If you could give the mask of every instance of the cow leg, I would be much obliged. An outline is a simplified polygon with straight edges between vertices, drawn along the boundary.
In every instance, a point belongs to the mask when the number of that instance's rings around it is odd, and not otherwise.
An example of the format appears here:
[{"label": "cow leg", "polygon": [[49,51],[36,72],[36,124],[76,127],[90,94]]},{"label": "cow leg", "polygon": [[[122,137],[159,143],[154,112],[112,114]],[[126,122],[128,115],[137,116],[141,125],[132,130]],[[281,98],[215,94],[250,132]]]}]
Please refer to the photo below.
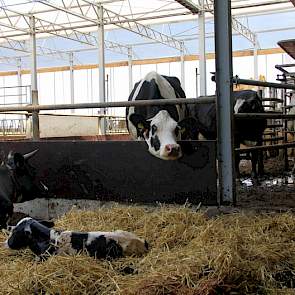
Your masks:
[{"label": "cow leg", "polygon": [[[263,151],[261,150],[257,150],[258,162],[258,174],[259,176],[263,176],[264,174],[264,166]],[[259,141],[258,139],[257,146],[262,146],[263,142],[262,144],[262,137]]]},{"label": "cow leg", "polygon": [[251,154],[251,161],[252,167],[251,176],[255,179],[257,179],[258,178],[257,171],[256,167],[258,162],[258,151],[252,151]]},{"label": "cow leg", "polygon": [[[239,168],[240,160],[240,156],[239,152],[235,152],[235,166],[236,178],[238,178],[239,180],[240,176],[240,172]],[[235,145],[235,150],[238,146],[239,148],[239,145]]]}]

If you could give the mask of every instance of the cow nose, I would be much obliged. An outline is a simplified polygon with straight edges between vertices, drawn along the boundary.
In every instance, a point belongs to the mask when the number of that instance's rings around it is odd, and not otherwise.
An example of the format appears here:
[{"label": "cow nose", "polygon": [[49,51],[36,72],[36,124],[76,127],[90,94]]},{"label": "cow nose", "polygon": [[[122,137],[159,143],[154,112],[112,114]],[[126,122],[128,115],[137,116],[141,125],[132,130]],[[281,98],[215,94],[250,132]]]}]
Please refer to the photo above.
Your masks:
[{"label": "cow nose", "polygon": [[178,156],[178,155],[180,151],[180,146],[177,144],[167,144],[165,147],[166,153],[167,151],[168,156]]}]

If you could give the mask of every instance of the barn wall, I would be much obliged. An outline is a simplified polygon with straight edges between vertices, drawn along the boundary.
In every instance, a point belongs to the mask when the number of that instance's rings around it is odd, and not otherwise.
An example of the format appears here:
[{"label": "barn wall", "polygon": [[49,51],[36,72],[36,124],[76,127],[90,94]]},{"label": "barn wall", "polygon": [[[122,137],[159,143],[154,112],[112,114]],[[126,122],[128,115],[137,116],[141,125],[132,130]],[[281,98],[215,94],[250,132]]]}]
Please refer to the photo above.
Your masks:
[{"label": "barn wall", "polygon": [[[61,115],[44,115],[40,114],[39,117],[39,122],[40,138],[65,137],[86,136],[96,136],[101,134],[99,125],[100,121],[98,117],[77,116]],[[26,137],[28,138],[32,138],[32,127],[31,120],[27,120]]]},{"label": "barn wall", "polygon": [[156,202],[179,203],[183,204],[187,201],[193,204],[217,204],[215,141],[202,142],[194,141],[180,143],[185,155],[177,161],[165,161],[154,157],[147,152],[147,148],[145,142],[125,141],[118,142],[102,141],[25,141],[13,142],[0,142],[0,151],[6,153],[11,150],[25,153],[38,148],[39,152],[31,160],[32,165],[36,167],[38,177],[49,189],[51,198],[80,199],[90,199],[104,201],[113,201],[137,203],[152,203]]}]

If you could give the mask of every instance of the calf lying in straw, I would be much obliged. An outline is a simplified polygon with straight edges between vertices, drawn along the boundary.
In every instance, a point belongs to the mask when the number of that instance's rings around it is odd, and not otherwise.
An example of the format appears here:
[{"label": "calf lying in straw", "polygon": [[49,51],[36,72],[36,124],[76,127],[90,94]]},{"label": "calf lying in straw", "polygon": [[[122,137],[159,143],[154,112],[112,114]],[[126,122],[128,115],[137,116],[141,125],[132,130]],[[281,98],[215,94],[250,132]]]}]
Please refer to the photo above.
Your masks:
[{"label": "calf lying in straw", "polygon": [[133,255],[137,256],[142,255],[148,251],[148,244],[145,240],[138,237],[134,233],[119,230],[112,232],[84,232],[62,231],[51,229],[39,222],[31,218],[27,217],[19,221],[15,227],[13,227],[8,238],[4,244],[5,247],[16,250],[29,247],[32,252],[41,258],[45,258],[49,255],[53,255],[65,253],[68,254],[75,254],[85,250],[90,256],[97,258],[105,258],[110,259]]}]

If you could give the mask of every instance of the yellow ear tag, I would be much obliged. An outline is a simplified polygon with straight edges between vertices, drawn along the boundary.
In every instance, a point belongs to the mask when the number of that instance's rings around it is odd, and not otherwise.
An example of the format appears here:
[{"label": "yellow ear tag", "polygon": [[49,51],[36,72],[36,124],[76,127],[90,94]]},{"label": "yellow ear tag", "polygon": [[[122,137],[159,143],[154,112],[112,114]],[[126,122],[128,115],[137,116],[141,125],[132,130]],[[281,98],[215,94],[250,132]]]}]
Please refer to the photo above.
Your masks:
[{"label": "yellow ear tag", "polygon": [[138,129],[144,129],[144,125],[141,123],[138,124]]},{"label": "yellow ear tag", "polygon": [[181,135],[182,134],[187,130],[185,128],[181,128],[180,131]]}]

